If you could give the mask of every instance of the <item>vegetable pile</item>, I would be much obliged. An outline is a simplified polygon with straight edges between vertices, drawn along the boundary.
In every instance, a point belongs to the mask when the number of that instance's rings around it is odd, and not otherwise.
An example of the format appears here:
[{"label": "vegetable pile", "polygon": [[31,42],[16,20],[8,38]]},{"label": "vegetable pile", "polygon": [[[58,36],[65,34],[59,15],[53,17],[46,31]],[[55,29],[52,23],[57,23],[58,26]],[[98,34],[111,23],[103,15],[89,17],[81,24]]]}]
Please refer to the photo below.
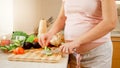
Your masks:
[{"label": "vegetable pile", "polygon": [[38,48],[42,47],[39,45],[37,36],[33,35],[35,34],[28,35],[24,32],[20,31],[14,31],[12,35],[12,37],[10,41],[10,44],[4,45],[0,45],[0,49],[4,51],[13,52],[15,54],[23,54],[25,49]]},{"label": "vegetable pile", "polygon": [[[4,51],[11,52],[13,52],[15,54],[24,54],[25,53],[24,50],[29,49],[36,48],[34,49],[39,48],[41,48],[40,44],[38,43],[38,39],[36,35],[33,34],[29,35],[26,33],[22,31],[14,31],[12,35],[12,37],[9,44],[7,44],[3,45],[2,43],[2,46],[0,42],[0,49]],[[55,36],[54,36],[50,42],[50,44],[46,47],[44,48],[43,53],[49,56],[50,55],[52,55],[52,50],[48,47],[56,47],[54,46],[58,47],[61,43],[62,42],[64,41],[62,33],[59,33]]]},{"label": "vegetable pile", "polygon": [[17,40],[15,41],[14,42],[9,44],[9,45],[0,46],[0,48],[1,50],[10,52],[17,48],[17,47],[21,46],[21,42]]}]

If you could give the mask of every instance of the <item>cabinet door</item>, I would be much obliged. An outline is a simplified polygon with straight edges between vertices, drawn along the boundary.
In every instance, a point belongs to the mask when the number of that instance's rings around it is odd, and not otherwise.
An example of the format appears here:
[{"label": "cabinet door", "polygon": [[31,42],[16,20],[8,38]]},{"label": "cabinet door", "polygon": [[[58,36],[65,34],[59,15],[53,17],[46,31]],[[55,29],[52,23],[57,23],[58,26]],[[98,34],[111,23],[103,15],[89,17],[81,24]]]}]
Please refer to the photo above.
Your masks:
[{"label": "cabinet door", "polygon": [[120,37],[112,37],[113,47],[113,57],[112,64],[112,68],[120,68]]}]

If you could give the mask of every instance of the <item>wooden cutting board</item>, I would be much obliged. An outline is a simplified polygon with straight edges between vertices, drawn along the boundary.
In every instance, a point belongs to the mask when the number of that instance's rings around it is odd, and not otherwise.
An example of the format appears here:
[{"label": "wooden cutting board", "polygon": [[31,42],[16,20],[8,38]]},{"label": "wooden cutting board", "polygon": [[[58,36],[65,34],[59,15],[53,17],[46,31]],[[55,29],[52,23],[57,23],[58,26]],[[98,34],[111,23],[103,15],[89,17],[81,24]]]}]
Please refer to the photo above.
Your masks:
[{"label": "wooden cutting board", "polygon": [[[8,56],[8,60],[13,61],[23,61],[36,62],[47,62],[50,63],[48,62],[52,63],[59,62],[61,60],[62,56],[63,55],[59,52],[53,53],[53,54],[49,56],[41,53],[41,51],[44,49],[32,49],[28,50],[25,50],[25,53],[24,54],[20,54],[16,55],[17,54],[11,54]],[[51,48],[53,50],[56,48]]]}]

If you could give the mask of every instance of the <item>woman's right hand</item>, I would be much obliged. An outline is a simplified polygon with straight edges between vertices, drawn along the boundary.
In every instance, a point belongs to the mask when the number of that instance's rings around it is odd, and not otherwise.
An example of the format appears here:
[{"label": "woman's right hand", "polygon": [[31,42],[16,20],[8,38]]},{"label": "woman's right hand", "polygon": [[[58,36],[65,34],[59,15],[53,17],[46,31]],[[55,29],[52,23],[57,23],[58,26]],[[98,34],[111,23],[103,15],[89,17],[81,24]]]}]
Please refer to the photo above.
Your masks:
[{"label": "woman's right hand", "polygon": [[39,43],[43,49],[45,46],[48,46],[53,35],[49,33],[44,33],[46,34],[42,34],[39,39]]}]

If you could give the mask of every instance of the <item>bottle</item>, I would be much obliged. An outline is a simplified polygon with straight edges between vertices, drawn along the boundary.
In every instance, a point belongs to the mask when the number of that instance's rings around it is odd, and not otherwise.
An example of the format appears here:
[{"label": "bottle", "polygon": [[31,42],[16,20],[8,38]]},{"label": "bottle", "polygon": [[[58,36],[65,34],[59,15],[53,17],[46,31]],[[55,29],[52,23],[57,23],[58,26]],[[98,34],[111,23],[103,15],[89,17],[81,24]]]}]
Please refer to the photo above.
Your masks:
[{"label": "bottle", "polygon": [[41,35],[46,33],[47,31],[47,23],[45,19],[41,19],[43,20],[40,20],[39,24],[38,33],[38,37],[39,39]]}]

